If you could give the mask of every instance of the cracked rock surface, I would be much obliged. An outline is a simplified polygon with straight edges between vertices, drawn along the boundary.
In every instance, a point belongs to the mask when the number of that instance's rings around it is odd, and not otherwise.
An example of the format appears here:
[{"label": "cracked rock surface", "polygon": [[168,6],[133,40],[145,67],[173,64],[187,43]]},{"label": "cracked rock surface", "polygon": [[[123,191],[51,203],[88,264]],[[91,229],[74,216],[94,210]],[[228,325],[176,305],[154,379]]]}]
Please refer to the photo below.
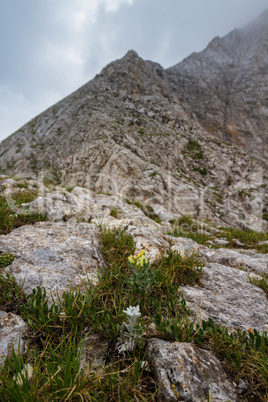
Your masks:
[{"label": "cracked rock surface", "polygon": [[230,328],[242,328],[246,330],[250,327],[256,328],[259,332],[268,331],[268,300],[264,291],[249,282],[247,273],[230,267],[214,263],[208,263],[203,269],[202,287],[197,286],[193,287],[188,286],[183,288],[183,293],[186,299],[190,304],[191,308],[195,311],[198,316],[204,319],[211,317],[215,322],[223,324]]},{"label": "cracked rock surface", "polygon": [[18,316],[12,313],[7,313],[3,311],[0,311],[0,365],[3,364],[6,357],[12,357],[12,345],[17,353],[18,351],[23,354],[25,345],[23,337],[28,329],[28,325]]},{"label": "cracked rock surface", "polygon": [[94,283],[98,282],[97,274],[99,267],[105,267],[105,263],[102,256],[100,241],[99,229],[93,224],[84,223],[46,222],[40,222],[32,226],[23,226],[4,236],[0,236],[0,249],[2,252],[15,254],[16,258],[12,264],[5,268],[5,272],[8,273],[16,278],[17,283],[24,283],[24,292],[28,294],[38,286],[46,289],[49,297],[51,291],[53,295],[57,300],[57,291],[59,294],[69,290],[71,285],[75,287],[88,277]]},{"label": "cracked rock surface", "polygon": [[211,353],[188,343],[184,343],[174,342],[172,343],[157,339],[151,341],[149,348],[149,359],[152,365],[160,387],[157,400],[161,401],[174,402],[179,400],[184,401],[203,402],[208,400],[208,394],[211,396],[213,401],[236,401],[236,392],[235,388],[225,373],[218,359]]}]

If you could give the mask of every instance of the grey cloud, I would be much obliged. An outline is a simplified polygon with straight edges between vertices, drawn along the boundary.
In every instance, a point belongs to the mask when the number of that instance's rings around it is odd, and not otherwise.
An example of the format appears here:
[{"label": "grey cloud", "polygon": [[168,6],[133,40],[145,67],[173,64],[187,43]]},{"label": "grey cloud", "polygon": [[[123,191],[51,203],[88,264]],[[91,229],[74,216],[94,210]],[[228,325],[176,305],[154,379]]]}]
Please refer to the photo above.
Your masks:
[{"label": "grey cloud", "polygon": [[[132,4],[122,3],[116,11],[108,11],[101,1],[94,24],[89,17],[83,29],[76,31],[71,24],[74,12],[83,12],[82,0],[75,2],[71,0],[13,0],[1,2],[0,25],[0,140],[55,102],[67,95],[92,78],[109,62],[122,56],[130,49],[134,49],[144,58],[159,62],[165,67],[175,64],[194,51],[201,51],[215,35],[223,36],[234,28],[242,25],[256,17],[267,7],[267,0],[201,0],[168,0],[164,1],[152,0],[133,0]],[[83,58],[81,64],[75,62],[75,56]],[[72,61],[72,52],[75,53]]]}]

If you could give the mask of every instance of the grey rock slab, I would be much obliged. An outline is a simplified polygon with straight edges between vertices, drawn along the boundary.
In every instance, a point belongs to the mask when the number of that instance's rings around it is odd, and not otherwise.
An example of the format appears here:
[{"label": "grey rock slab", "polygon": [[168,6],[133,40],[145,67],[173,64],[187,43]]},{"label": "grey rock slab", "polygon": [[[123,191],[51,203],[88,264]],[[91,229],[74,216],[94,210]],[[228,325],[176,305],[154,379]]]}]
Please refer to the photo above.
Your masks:
[{"label": "grey rock slab", "polygon": [[105,338],[98,334],[92,333],[85,338],[82,343],[82,348],[80,368],[83,369],[93,369],[99,366],[105,366],[107,357],[108,345],[109,342],[107,338]]},{"label": "grey rock slab", "polygon": [[171,237],[172,241],[171,250],[174,251],[178,251],[179,254],[184,257],[185,255],[189,255],[195,253],[197,253],[200,248],[200,245],[193,240],[185,237]]},{"label": "grey rock slab", "polygon": [[237,269],[214,263],[209,263],[203,269],[203,280],[202,278],[203,287],[183,287],[182,290],[186,300],[190,303],[191,309],[196,311],[197,316],[204,311],[205,315],[212,318],[217,323],[221,323],[230,328],[241,328],[247,330],[249,327],[254,328],[261,332],[268,330],[268,300],[263,290],[249,282],[247,273]]},{"label": "grey rock slab", "polygon": [[77,212],[73,206],[68,204],[64,196],[60,199],[57,194],[46,194],[44,197],[40,196],[31,202],[23,205],[17,210],[18,214],[28,210],[44,214],[51,221],[57,222],[69,219],[74,216]]},{"label": "grey rock slab", "polygon": [[210,262],[213,262],[243,270],[257,274],[268,273],[268,254],[262,254],[249,251],[236,251],[231,249],[227,249],[221,248],[217,250],[213,250],[206,247],[201,247],[200,251],[205,258]]},{"label": "grey rock slab", "polygon": [[153,208],[154,212],[160,219],[160,220],[165,221],[172,221],[176,219],[176,216],[172,213],[168,211],[167,210],[167,209],[162,206],[158,204],[152,204],[151,207]]},{"label": "grey rock slab", "polygon": [[25,293],[29,294],[35,287],[39,286],[46,289],[48,294],[52,292],[55,297],[57,292],[61,293],[69,290],[71,285],[76,286],[80,284],[82,280],[87,281],[87,279],[94,283],[98,282],[97,272],[100,267],[104,269],[105,265],[102,254],[99,229],[95,225],[86,223],[40,222],[32,226],[23,226],[4,236],[0,236],[0,250],[4,252],[11,253],[16,256],[12,264],[4,268],[4,272],[11,274],[15,277],[17,283],[24,283],[23,289]]},{"label": "grey rock slab", "polygon": [[213,240],[214,243],[221,246],[224,246],[229,244],[229,241],[223,239],[219,239],[217,238]]},{"label": "grey rock slab", "polygon": [[159,390],[157,396],[159,401],[172,402],[174,401],[201,402],[208,400],[208,386],[209,388],[209,393],[213,401],[235,401],[237,400],[234,386],[225,373],[219,360],[210,352],[199,348],[191,344],[176,342],[172,343],[157,339],[150,341],[148,359],[152,366],[155,373]]},{"label": "grey rock slab", "polygon": [[0,311],[0,365],[3,364],[6,357],[12,357],[12,345],[15,351],[22,353],[24,352],[24,342],[23,337],[29,327],[20,317],[12,313],[6,313]]},{"label": "grey rock slab", "polygon": [[143,250],[145,250],[145,254],[147,259],[148,259],[152,262],[160,258],[163,252],[169,248],[169,244],[160,230],[158,231],[155,229],[147,227],[141,227],[129,226],[126,231],[131,235],[136,243],[136,252]]},{"label": "grey rock slab", "polygon": [[262,241],[257,244],[259,245],[268,245],[268,240],[264,241]]}]

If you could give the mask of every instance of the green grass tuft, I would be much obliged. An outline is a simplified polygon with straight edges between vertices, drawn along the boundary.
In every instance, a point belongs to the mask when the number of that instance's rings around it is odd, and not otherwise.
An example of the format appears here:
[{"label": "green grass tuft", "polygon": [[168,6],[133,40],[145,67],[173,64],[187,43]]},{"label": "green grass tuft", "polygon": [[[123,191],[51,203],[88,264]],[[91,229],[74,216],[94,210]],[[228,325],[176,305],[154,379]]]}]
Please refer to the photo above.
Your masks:
[{"label": "green grass tuft", "polygon": [[0,253],[0,268],[6,267],[7,266],[11,264],[15,258],[15,255],[6,253]]},{"label": "green grass tuft", "polygon": [[[232,380],[237,382],[241,378],[249,384],[247,392],[256,392],[253,397],[264,398],[268,385],[267,363],[268,339],[266,332],[261,335],[255,330],[250,329],[247,331],[235,330],[231,332],[224,326],[216,324],[210,319],[195,327],[179,287],[186,285],[191,286],[201,284],[203,262],[197,254],[183,258],[176,252],[169,252],[153,263],[144,262],[149,275],[133,278],[133,270],[128,257],[135,254],[135,244],[131,236],[122,230],[103,227],[101,231],[102,246],[106,264],[99,273],[99,284],[93,287],[90,283],[84,283],[84,291],[71,289],[59,299],[49,304],[45,289],[36,288],[30,295],[25,296],[12,277],[0,275],[0,304],[7,310],[19,313],[32,329],[28,335],[28,349],[26,354],[20,355],[14,352],[0,371],[0,400],[31,401],[97,400],[109,401],[128,400],[155,401],[157,389],[152,371],[144,368],[141,363],[146,359],[148,334],[144,333],[141,338],[136,341],[134,349],[123,357],[116,352],[115,346],[122,324],[126,320],[124,310],[130,306],[141,306],[140,326],[145,332],[150,323],[155,325],[155,337],[171,341],[191,342],[214,353],[221,361]],[[84,336],[93,331],[109,339],[109,356],[105,368],[81,369],[80,362]],[[24,369],[27,364],[33,367],[33,375],[31,380]],[[140,284],[146,278],[145,290]],[[20,377],[23,384],[17,383]]]},{"label": "green grass tuft", "polygon": [[[4,235],[9,233],[16,228],[24,225],[33,224],[40,221],[46,221],[47,217],[43,214],[33,212],[32,214],[31,212],[20,214],[14,214],[13,209],[7,201],[5,197],[0,196],[0,235]],[[13,201],[18,208],[22,203],[27,203],[31,201],[36,198],[37,194],[31,191],[29,192],[22,192],[12,196]]]},{"label": "green grass tuft", "polygon": [[249,277],[250,284],[251,283],[257,286],[262,289],[263,289],[266,294],[266,295],[268,299],[268,274],[264,274],[263,273],[262,278],[259,278]]}]

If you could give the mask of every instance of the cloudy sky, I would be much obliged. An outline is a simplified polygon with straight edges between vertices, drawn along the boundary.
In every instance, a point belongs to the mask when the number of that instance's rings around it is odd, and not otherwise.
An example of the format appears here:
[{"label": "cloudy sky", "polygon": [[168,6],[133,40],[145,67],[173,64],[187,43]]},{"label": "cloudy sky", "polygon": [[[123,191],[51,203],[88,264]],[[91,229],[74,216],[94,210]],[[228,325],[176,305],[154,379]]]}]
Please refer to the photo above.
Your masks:
[{"label": "cloudy sky", "polygon": [[267,6],[267,0],[53,0],[0,0],[0,141],[15,131],[32,118],[94,77],[106,65],[111,61],[123,57],[128,50],[135,49],[141,57],[158,62],[164,67],[172,66],[194,51],[201,51],[214,36],[223,36],[236,27],[241,27],[262,13]]}]

